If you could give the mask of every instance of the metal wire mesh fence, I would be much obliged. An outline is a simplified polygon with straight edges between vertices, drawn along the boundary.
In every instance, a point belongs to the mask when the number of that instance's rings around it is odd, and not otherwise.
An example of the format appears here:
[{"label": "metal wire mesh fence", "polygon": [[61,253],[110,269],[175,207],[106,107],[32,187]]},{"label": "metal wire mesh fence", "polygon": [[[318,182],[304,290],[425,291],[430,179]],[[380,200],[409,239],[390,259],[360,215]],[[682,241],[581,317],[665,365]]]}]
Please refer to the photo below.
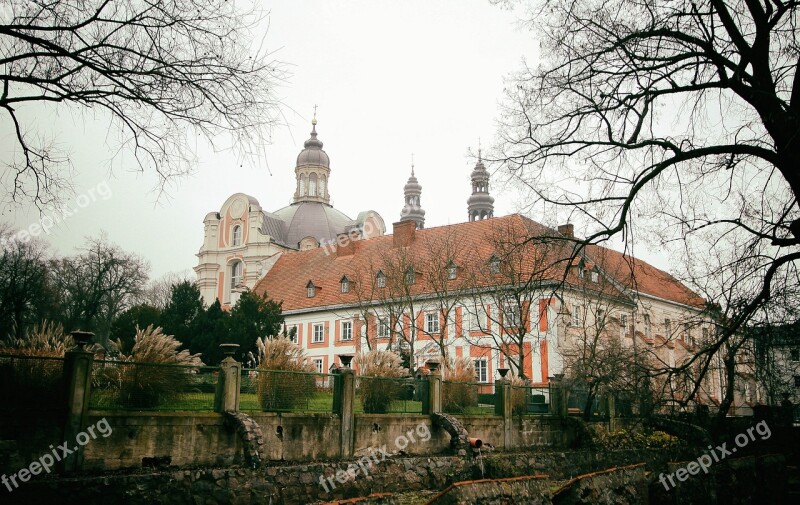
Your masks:
[{"label": "metal wire mesh fence", "polygon": [[94,361],[92,373],[92,387],[89,408],[96,409],[195,411],[212,411],[214,407],[215,392],[219,371],[219,367],[204,367],[164,364],[112,361]]},{"label": "metal wire mesh fence", "polygon": [[395,378],[360,376],[356,380],[356,395],[358,399],[355,408],[356,412],[371,413],[422,413],[422,399],[420,394],[423,389],[418,382],[411,378]]},{"label": "metal wire mesh fence", "polygon": [[495,389],[494,384],[488,383],[475,383],[443,381],[442,386],[442,410],[446,413],[472,415],[495,415]]},{"label": "metal wire mesh fence", "polygon": [[292,371],[253,369],[243,369],[241,379],[240,410],[245,411],[300,412],[333,412],[333,397],[334,375]]},{"label": "metal wire mesh fence", "polygon": [[63,378],[64,358],[58,357],[26,355],[10,355],[2,354],[0,358],[0,409],[7,410],[35,408],[40,411],[57,410],[65,406],[65,390]]},{"label": "metal wire mesh fence", "polygon": [[512,410],[514,414],[550,414],[550,391],[548,386],[541,387],[525,386],[512,386]]}]

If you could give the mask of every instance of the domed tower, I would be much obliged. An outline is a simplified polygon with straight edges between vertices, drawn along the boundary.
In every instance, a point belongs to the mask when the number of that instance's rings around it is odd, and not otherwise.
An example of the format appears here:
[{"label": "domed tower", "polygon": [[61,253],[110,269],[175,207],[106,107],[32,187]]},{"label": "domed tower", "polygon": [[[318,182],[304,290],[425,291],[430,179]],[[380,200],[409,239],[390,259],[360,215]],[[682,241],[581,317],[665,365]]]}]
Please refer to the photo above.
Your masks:
[{"label": "domed tower", "polygon": [[494,198],[489,195],[489,182],[490,176],[482,161],[480,148],[479,150],[477,163],[471,174],[472,193],[468,200],[468,211],[469,221],[474,221],[481,220],[493,217],[493,208]]},{"label": "domed tower", "polygon": [[318,202],[329,204],[330,198],[328,191],[328,184],[330,173],[330,164],[328,155],[322,150],[323,144],[317,137],[316,127],[317,121],[315,115],[312,121],[312,128],[311,137],[304,144],[304,148],[298,155],[295,169],[297,184],[293,202]]},{"label": "domed tower", "polygon": [[421,206],[420,201],[422,188],[414,174],[414,166],[412,162],[411,176],[404,187],[405,203],[401,213],[400,222],[411,221],[416,222],[417,229],[424,229],[425,213]]}]

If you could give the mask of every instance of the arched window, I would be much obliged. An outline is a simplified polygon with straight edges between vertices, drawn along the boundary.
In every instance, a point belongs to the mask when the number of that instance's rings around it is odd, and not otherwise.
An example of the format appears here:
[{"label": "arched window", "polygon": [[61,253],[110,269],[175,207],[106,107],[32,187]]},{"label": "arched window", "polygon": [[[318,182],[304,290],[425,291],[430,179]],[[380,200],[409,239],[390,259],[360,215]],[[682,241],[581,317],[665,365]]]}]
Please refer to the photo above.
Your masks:
[{"label": "arched window", "polygon": [[340,281],[341,287],[341,293],[348,293],[350,290],[350,281],[347,276],[343,276]]},{"label": "arched window", "polygon": [[379,270],[376,275],[376,280],[378,289],[379,288],[385,288],[386,286],[386,277],[382,270]]},{"label": "arched window", "polygon": [[234,246],[238,246],[242,244],[242,229],[241,225],[236,224],[233,228],[232,237],[233,235],[232,241],[232,245]]},{"label": "arched window", "polygon": [[300,177],[299,182],[300,187],[299,188],[299,196],[302,196],[301,197],[306,195],[306,178],[304,174],[303,173]]},{"label": "arched window", "polygon": [[320,176],[319,185],[319,196],[324,198],[325,197],[326,185],[326,177],[323,175]]},{"label": "arched window", "polygon": [[309,190],[308,192],[309,196],[317,196],[317,177],[316,173],[311,173],[309,176]]},{"label": "arched window", "polygon": [[243,264],[241,261],[236,261],[232,263],[230,268],[231,276],[230,274],[231,283],[230,285],[232,289],[242,286]]},{"label": "arched window", "polygon": [[315,296],[316,288],[312,281],[309,281],[306,286],[307,292],[307,296],[308,298],[312,298]]}]

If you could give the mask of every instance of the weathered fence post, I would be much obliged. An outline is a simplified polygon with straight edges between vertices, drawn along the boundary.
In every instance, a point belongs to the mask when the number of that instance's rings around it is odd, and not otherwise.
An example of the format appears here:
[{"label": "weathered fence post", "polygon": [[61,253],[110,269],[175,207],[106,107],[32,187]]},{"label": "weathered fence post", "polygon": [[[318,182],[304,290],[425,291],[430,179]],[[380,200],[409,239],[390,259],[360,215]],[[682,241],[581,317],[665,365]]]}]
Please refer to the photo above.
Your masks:
[{"label": "weathered fence post", "polygon": [[428,381],[427,394],[423,402],[423,414],[427,414],[442,413],[442,376],[438,362],[430,361],[427,364],[430,373],[428,376]]},{"label": "weathered fence post", "polygon": [[505,378],[509,370],[506,368],[501,368],[497,370],[501,377],[495,383],[495,414],[503,417],[503,439],[504,449],[509,450],[513,444],[513,435],[512,418],[513,410],[512,389],[511,382]]},{"label": "weathered fence post", "polygon": [[350,363],[353,357],[349,355],[340,355],[340,360],[344,368],[339,368],[334,379],[334,412],[340,416],[341,425],[340,428],[340,457],[345,458],[353,457],[354,451],[354,413],[355,391],[355,375],[354,370],[350,367]]},{"label": "weathered fence post", "polygon": [[[86,428],[91,389],[91,379],[94,355],[84,348],[94,336],[92,332],[74,331],[71,334],[76,344],[74,348],[65,353],[63,373],[63,382],[66,387],[66,415],[64,433],[64,441],[72,446],[78,435]],[[63,459],[63,472],[73,472],[81,469],[83,463],[84,453],[82,444],[77,444],[74,451]]]},{"label": "weathered fence post", "polygon": [[221,344],[220,346],[226,356],[221,363],[215,398],[215,411],[220,413],[225,412],[238,412],[240,405],[241,365],[233,356],[239,344]]},{"label": "weathered fence post", "polygon": [[563,418],[567,418],[567,396],[563,379],[563,374],[557,374],[553,377],[548,377],[550,389],[550,394],[551,414],[558,417]]}]

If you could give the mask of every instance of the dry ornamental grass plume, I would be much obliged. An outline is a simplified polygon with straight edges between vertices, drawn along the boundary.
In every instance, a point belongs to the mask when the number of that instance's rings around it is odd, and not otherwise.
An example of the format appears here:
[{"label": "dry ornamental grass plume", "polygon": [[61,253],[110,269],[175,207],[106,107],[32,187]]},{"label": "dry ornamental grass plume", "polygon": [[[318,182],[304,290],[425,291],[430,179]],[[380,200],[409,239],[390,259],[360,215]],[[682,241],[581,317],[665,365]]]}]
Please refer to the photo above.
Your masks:
[{"label": "dry ornamental grass plume", "polygon": [[130,407],[150,408],[169,403],[184,393],[191,391],[197,381],[197,367],[204,366],[198,354],[192,354],[186,350],[179,350],[181,343],[172,336],[163,334],[161,328],[150,326],[143,330],[138,328],[130,354],[120,354],[118,364],[95,369],[93,384],[103,387],[112,387],[116,392],[118,403]]},{"label": "dry ornamental grass plume", "polygon": [[458,413],[462,413],[470,406],[477,405],[478,401],[477,393],[477,389],[469,383],[475,382],[475,371],[474,364],[470,358],[463,357],[456,359],[449,363],[446,372],[445,382],[443,384],[442,395],[443,409],[445,412]]},{"label": "dry ornamental grass plume", "polygon": [[409,373],[407,369],[402,366],[402,361],[399,355],[389,351],[372,350],[366,353],[359,354],[355,359],[355,366],[360,370],[361,376],[358,382],[358,388],[365,413],[386,413],[392,401],[399,398],[403,390],[402,382],[395,380],[386,380],[408,377]]},{"label": "dry ornamental grass plume", "polygon": [[307,363],[307,359],[302,348],[287,338],[282,336],[266,340],[260,348],[261,356],[257,380],[257,394],[263,410],[290,410],[298,405],[307,401],[314,393],[316,389],[316,377],[307,373],[313,372],[313,366]]},{"label": "dry ornamental grass plume", "polygon": [[72,337],[64,334],[62,325],[46,321],[40,326],[35,326],[27,338],[13,338],[0,342],[0,354],[29,357],[29,359],[17,357],[0,357],[0,401],[5,405],[24,408],[38,406],[56,407],[62,399],[63,387],[63,360],[38,358],[62,358],[67,350],[75,346]]}]

